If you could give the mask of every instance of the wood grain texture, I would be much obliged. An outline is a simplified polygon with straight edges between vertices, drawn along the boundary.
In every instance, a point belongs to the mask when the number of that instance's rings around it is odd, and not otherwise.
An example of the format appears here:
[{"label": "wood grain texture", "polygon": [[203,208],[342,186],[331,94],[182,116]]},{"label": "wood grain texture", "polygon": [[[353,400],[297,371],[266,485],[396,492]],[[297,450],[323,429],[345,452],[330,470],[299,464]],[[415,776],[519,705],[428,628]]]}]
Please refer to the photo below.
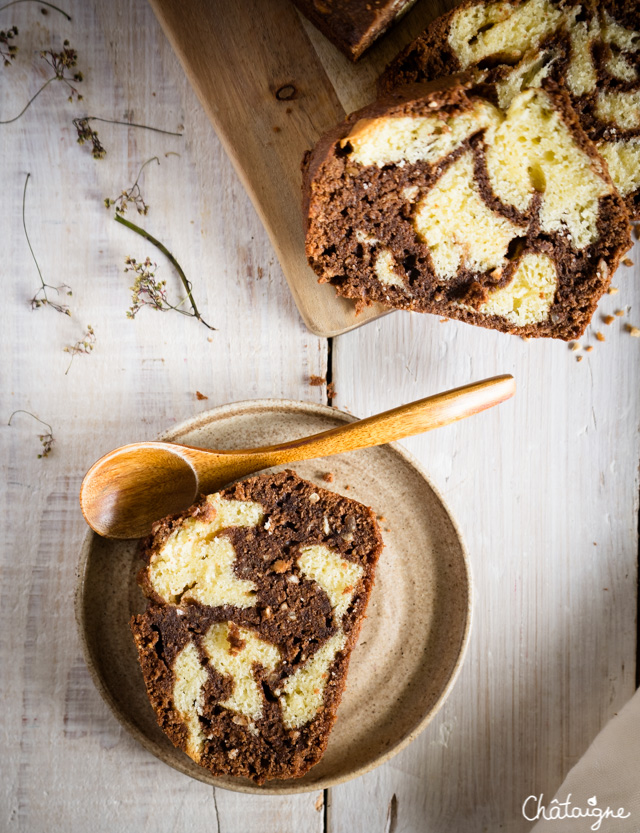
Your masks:
[{"label": "wood grain texture", "polygon": [[[17,24],[19,52],[14,67],[0,69],[0,118],[16,114],[46,78],[37,50],[61,47],[64,37],[78,50],[84,102],[69,105],[62,87],[52,83],[18,122],[0,128],[2,283],[0,454],[3,466],[0,655],[1,732],[0,829],[8,831],[206,831],[231,830],[242,813],[242,829],[322,831],[322,819],[309,796],[231,805],[224,795],[215,802],[212,789],[169,770],[123,733],[94,688],[85,669],[75,627],[72,598],[77,554],[86,529],[77,498],[82,474],[104,451],[129,441],[152,438],[179,421],[218,403],[269,396],[323,401],[323,389],[308,387],[309,374],[326,375],[326,342],[306,331],[261,223],[147,3],[139,0],[105,3],[64,0],[73,22],[51,12],[43,17],[37,4],[25,3],[1,12],[0,27]],[[118,226],[101,202],[132,184],[143,161],[158,154],[162,165],[147,167],[141,181],[150,214],[138,220],[171,248],[191,280],[204,316],[219,329],[212,333],[191,318],[143,309],[134,321],[127,320],[131,278],[123,272],[125,255],[155,259],[174,299],[181,288],[168,263],[135,234]],[[22,192],[27,171],[31,171],[26,212],[31,241],[47,282],[71,284],[71,319],[46,308],[32,312],[28,303],[39,284],[21,226]],[[183,139],[111,125],[96,125],[108,156],[99,162],[77,143],[71,119],[88,113],[184,131]],[[56,440],[51,457],[38,460],[40,424],[19,413],[8,428],[8,417],[15,408],[27,408],[52,424]],[[62,348],[77,341],[88,322],[94,326],[98,341],[91,356],[77,356],[65,377],[70,358]]]},{"label": "wood grain texture", "polygon": [[[640,320],[640,273],[622,267],[613,280],[620,294],[605,297],[582,345],[596,345],[592,353],[572,353],[565,344],[515,338],[432,317],[399,313],[335,340],[333,354],[338,405],[361,415],[397,401],[491,373],[512,372],[519,387],[514,400],[477,417],[404,442],[425,465],[460,524],[469,551],[475,584],[475,617],[468,656],[452,696],[421,737],[387,766],[331,791],[328,819],[331,832],[378,829],[394,801],[398,831],[423,832],[529,831],[531,825],[522,818],[521,805],[528,795],[552,796],[604,723],[629,699],[635,687],[638,497],[640,344],[625,331],[623,322]],[[609,327],[600,316],[622,307],[628,314]],[[599,329],[607,336],[604,344],[593,337]]]}]

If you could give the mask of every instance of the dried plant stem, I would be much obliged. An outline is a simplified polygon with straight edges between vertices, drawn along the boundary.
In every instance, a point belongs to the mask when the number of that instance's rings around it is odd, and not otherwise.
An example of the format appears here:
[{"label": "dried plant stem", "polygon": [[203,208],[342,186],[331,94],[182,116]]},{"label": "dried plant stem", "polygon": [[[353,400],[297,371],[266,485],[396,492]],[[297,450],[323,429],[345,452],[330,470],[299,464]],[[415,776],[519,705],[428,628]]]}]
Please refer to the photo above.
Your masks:
[{"label": "dried plant stem", "polygon": [[0,12],[1,12],[10,7],[16,5],[20,3],[29,2],[37,2],[39,6],[44,6],[52,9],[60,13],[69,21],[73,20],[70,15],[62,9],[48,2],[44,2],[44,0],[10,0],[12,1],[0,7]]},{"label": "dried plant stem", "polygon": [[57,76],[53,76],[53,77],[47,80],[43,85],[32,97],[26,104],[19,114],[12,118],[7,120],[0,120],[0,125],[10,124],[18,120],[22,116],[35,100],[46,88],[52,81],[58,80]]},{"label": "dried plant stem", "polygon": [[138,234],[159,249],[167,258],[175,268],[185,289],[185,291],[193,312],[193,316],[206,326],[210,330],[216,329],[204,321],[198,309],[191,290],[191,285],[177,260],[165,246],[148,232],[120,215],[116,214],[114,219],[119,223],[127,227]]},{"label": "dried plant stem", "polygon": [[85,116],[74,121],[83,121],[87,122],[94,121],[144,129],[167,135],[182,137],[182,133],[170,131],[146,125],[124,121],[115,120],[92,116]]},{"label": "dried plant stem", "polygon": [[39,435],[39,439],[42,445],[42,452],[36,456],[39,458],[43,458],[48,456],[52,449],[55,439],[53,435],[53,431],[52,426],[39,418],[36,415],[29,411],[21,409],[16,409],[11,415],[7,423],[10,427],[13,417],[18,413],[22,413],[28,415],[49,429],[48,433]]},{"label": "dried plant stem", "polygon": [[[68,306],[55,303],[49,300],[47,296],[47,289],[53,289],[59,294],[61,288],[69,289],[67,285],[63,285],[56,287],[45,282],[31,244],[27,230],[25,214],[27,185],[30,178],[30,171],[26,177],[23,193],[22,210],[22,220],[24,233],[31,255],[36,266],[41,283],[41,288],[34,296],[31,302],[32,308],[37,308],[43,304],[48,304],[59,312],[67,315],[71,315]],[[41,291],[44,296],[42,300],[37,297]],[[72,294],[69,290],[67,294]]]},{"label": "dried plant stem", "polygon": [[65,83],[70,91],[67,99],[72,102],[75,96],[78,101],[82,100],[82,96],[70,82],[73,81],[78,83],[82,81],[83,77],[81,72],[75,72],[70,76],[65,75],[67,70],[73,71],[77,64],[77,52],[69,45],[69,41],[65,40],[61,51],[56,53],[52,50],[47,50],[40,52],[40,57],[53,69],[54,73],[29,100],[21,111],[13,118],[0,121],[0,126],[15,122],[22,116],[44,89],[53,81],[60,81]]}]

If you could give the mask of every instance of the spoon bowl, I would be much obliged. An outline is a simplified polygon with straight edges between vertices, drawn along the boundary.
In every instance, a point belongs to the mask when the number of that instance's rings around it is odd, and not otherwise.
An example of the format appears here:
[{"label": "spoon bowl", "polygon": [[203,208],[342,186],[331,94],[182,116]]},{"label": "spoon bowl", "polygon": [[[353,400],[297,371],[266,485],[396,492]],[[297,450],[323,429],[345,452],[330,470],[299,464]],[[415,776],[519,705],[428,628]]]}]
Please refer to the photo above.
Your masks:
[{"label": "spoon bowl", "polygon": [[[118,538],[141,537],[148,534],[153,522],[164,516],[184,510],[194,502],[198,493],[198,477],[191,463],[178,453],[179,446],[172,448],[170,444],[159,443],[131,444],[119,448],[97,461],[87,473],[83,486],[81,506],[87,523],[102,536]],[[132,470],[144,470],[144,478],[131,476]]]}]

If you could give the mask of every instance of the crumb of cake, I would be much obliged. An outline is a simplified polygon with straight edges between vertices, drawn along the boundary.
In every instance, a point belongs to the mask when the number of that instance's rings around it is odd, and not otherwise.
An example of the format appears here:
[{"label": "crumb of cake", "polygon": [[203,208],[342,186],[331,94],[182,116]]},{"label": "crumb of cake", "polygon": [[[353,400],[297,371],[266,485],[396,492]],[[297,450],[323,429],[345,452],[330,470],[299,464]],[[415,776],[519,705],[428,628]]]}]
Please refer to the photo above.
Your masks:
[{"label": "crumb of cake", "polygon": [[377,516],[377,518],[380,523],[385,523],[387,520],[385,516],[384,515],[381,515]]},{"label": "crumb of cake", "polygon": [[615,320],[615,316],[611,315],[606,315],[602,317],[602,319],[605,325],[611,325]]},{"label": "crumb of cake", "polygon": [[625,266],[630,267],[634,265],[634,263],[631,259],[627,257],[622,260],[622,264]]},{"label": "crumb of cake", "polygon": [[330,399],[334,399],[336,396],[336,390],[333,382],[327,384],[327,397]]},{"label": "crumb of cake", "polygon": [[579,350],[581,346],[579,342],[571,342],[569,346],[569,349],[573,352],[575,352]]},{"label": "crumb of cake", "polygon": [[447,318],[441,318],[439,319],[440,323],[446,323],[450,320]]},{"label": "crumb of cake", "polygon": [[620,291],[619,290],[618,288],[614,286],[610,286],[607,290],[607,294],[612,295],[616,294]]},{"label": "crumb of cake", "polygon": [[208,400],[208,396],[204,395],[204,394],[197,390],[195,395],[196,395],[197,400]]},{"label": "crumb of cake", "polygon": [[331,472],[327,472],[322,475],[322,477],[323,481],[327,483],[332,483],[334,480],[334,474]]},{"label": "crumb of cake", "polygon": [[616,311],[615,309],[615,316],[620,317],[624,316],[625,315],[625,311],[621,309],[617,309]]},{"label": "crumb of cake", "polygon": [[320,793],[316,799],[315,804],[315,810],[319,812],[323,809],[324,803],[324,794]]},{"label": "crumb of cake", "polygon": [[582,361],[584,357],[582,356],[577,356],[576,359],[577,362],[581,362]]},{"label": "crumb of cake", "polygon": [[591,352],[594,349],[592,345],[589,345],[584,348],[587,353]]},{"label": "crumb of cake", "polygon": [[595,334],[596,339],[601,342],[603,342],[606,340],[605,337],[602,332],[598,331]]},{"label": "crumb of cake", "polygon": [[213,338],[208,336],[207,341],[211,343],[213,342]]},{"label": "crumb of cake", "polygon": [[323,386],[326,382],[326,378],[321,376],[313,374],[309,376],[309,386]]},{"label": "crumb of cake", "polygon": [[630,324],[626,324],[625,327],[626,331],[633,337],[636,338],[640,337],[640,329]]}]

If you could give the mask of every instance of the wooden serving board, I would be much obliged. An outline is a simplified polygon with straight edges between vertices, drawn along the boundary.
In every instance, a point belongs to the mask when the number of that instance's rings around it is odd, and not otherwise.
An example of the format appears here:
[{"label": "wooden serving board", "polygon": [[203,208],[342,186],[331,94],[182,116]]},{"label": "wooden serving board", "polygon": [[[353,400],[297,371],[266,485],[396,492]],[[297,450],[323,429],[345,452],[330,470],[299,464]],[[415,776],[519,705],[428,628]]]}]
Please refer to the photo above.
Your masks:
[{"label": "wooden serving board", "polygon": [[303,219],[301,213],[301,162],[304,152],[315,144],[319,136],[349,113],[375,98],[375,80],[389,60],[431,20],[454,2],[423,0],[404,19],[354,66],[286,0],[149,0],[188,77],[238,173],[270,237],[302,317],[312,332],[327,337],[344,333],[383,314],[386,310],[377,304],[356,317],[353,303],[338,297],[330,285],[320,285],[305,259]]}]

